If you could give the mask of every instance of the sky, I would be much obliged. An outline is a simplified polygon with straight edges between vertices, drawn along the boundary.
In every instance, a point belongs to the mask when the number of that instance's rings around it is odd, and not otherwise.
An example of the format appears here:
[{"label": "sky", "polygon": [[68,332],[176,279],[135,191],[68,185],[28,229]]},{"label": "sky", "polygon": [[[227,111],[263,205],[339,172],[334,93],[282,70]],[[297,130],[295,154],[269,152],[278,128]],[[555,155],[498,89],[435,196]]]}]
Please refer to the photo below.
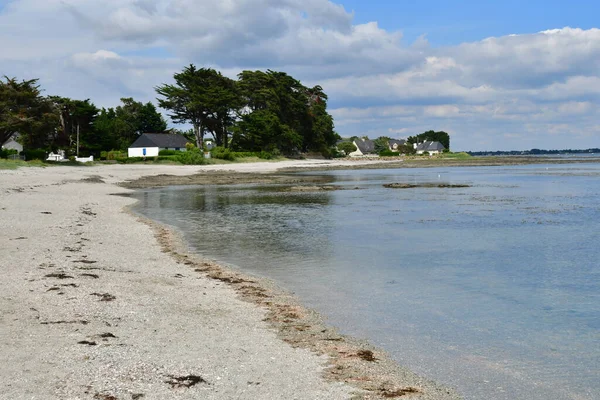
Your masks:
[{"label": "sky", "polygon": [[600,22],[600,3],[590,1],[522,0],[487,1],[423,0],[419,1],[351,0],[95,0],[0,0],[0,74],[21,79],[37,79],[47,94],[90,100],[100,107],[117,106],[121,97],[156,102],[155,86],[173,82],[172,75],[191,63],[199,67],[212,67],[233,78],[243,69],[269,69],[287,72],[307,86],[321,85],[329,97],[329,107],[339,135],[402,138],[432,129],[450,133],[452,151],[555,149],[600,147]]}]

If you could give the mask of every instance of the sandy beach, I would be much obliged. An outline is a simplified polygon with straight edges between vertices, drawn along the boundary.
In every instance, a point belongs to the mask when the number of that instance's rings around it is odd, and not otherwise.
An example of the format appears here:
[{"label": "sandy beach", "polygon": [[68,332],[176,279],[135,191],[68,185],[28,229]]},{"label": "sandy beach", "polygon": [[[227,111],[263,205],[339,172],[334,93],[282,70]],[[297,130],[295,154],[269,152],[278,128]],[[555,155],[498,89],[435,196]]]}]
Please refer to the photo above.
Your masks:
[{"label": "sandy beach", "polygon": [[3,274],[0,295],[0,399],[317,399],[382,398],[455,399],[458,395],[398,366],[382,352],[368,344],[339,335],[335,330],[323,325],[319,317],[268,281],[241,275],[188,253],[175,232],[139,218],[126,209],[135,201],[125,195],[131,191],[120,184],[147,176],[185,176],[216,173],[268,173],[284,168],[345,167],[345,161],[301,160],[294,161],[202,166],[111,165],[87,167],[55,167],[0,170],[0,267]]}]

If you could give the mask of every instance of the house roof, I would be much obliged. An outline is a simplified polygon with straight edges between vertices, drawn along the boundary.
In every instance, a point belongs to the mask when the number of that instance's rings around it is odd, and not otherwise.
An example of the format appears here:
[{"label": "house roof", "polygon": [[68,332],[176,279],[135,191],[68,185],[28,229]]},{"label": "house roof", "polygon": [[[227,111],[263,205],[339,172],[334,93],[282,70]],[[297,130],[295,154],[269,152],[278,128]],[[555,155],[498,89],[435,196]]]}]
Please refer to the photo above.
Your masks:
[{"label": "house roof", "polygon": [[435,141],[427,141],[422,143],[421,143],[417,146],[416,150],[419,151],[442,151],[446,148],[439,142]]},{"label": "house roof", "polygon": [[365,154],[369,153],[373,153],[375,150],[374,142],[368,139],[355,139],[354,143],[361,152],[361,153]]},{"label": "house roof", "polygon": [[398,140],[399,139],[389,139],[388,143],[391,148],[394,144],[397,144],[399,146],[405,145],[406,144],[406,140],[402,139]]},{"label": "house roof", "polygon": [[150,133],[143,133],[129,148],[157,147],[162,148],[184,148],[188,142],[186,138],[179,134]]}]

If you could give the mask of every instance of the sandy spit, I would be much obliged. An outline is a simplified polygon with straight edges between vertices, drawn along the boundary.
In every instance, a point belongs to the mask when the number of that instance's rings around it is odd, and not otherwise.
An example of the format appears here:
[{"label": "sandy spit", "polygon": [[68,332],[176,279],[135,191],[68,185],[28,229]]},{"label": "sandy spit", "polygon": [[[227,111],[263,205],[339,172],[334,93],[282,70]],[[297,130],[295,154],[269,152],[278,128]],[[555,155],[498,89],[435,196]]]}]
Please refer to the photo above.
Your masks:
[{"label": "sandy spit", "polygon": [[119,165],[84,167],[25,168],[0,171],[0,399],[339,399],[363,398],[458,399],[458,395],[396,365],[381,351],[365,343],[342,336],[322,323],[318,315],[297,303],[295,299],[266,280],[242,275],[188,253],[181,239],[170,229],[139,218],[127,211],[133,199],[117,195],[131,192],[118,184],[150,175],[184,176],[222,171],[254,173],[274,173],[277,169],[344,165],[343,161],[312,160],[191,167],[151,165]]}]

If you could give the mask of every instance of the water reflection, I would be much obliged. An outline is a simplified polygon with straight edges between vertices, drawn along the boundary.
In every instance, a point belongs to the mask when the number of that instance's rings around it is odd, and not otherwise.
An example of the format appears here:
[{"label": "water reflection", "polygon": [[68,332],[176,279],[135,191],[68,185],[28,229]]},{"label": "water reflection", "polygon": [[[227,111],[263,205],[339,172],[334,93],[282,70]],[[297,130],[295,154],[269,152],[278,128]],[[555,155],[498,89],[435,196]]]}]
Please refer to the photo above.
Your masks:
[{"label": "water reflection", "polygon": [[[334,184],[348,190],[302,193],[282,191],[283,186],[259,186],[172,188],[139,192],[141,213],[182,229],[193,248],[202,254],[272,278],[294,291],[306,304],[326,314],[330,322],[351,334],[367,338],[388,350],[397,360],[424,374],[461,388],[469,399],[592,399],[600,390],[598,361],[600,356],[600,276],[598,243],[600,228],[598,165],[554,166],[550,175],[544,166],[400,170],[339,171],[326,173]],[[473,187],[454,189],[418,188],[408,190],[383,188],[381,184],[393,182],[416,183],[430,182],[467,183]]]}]

